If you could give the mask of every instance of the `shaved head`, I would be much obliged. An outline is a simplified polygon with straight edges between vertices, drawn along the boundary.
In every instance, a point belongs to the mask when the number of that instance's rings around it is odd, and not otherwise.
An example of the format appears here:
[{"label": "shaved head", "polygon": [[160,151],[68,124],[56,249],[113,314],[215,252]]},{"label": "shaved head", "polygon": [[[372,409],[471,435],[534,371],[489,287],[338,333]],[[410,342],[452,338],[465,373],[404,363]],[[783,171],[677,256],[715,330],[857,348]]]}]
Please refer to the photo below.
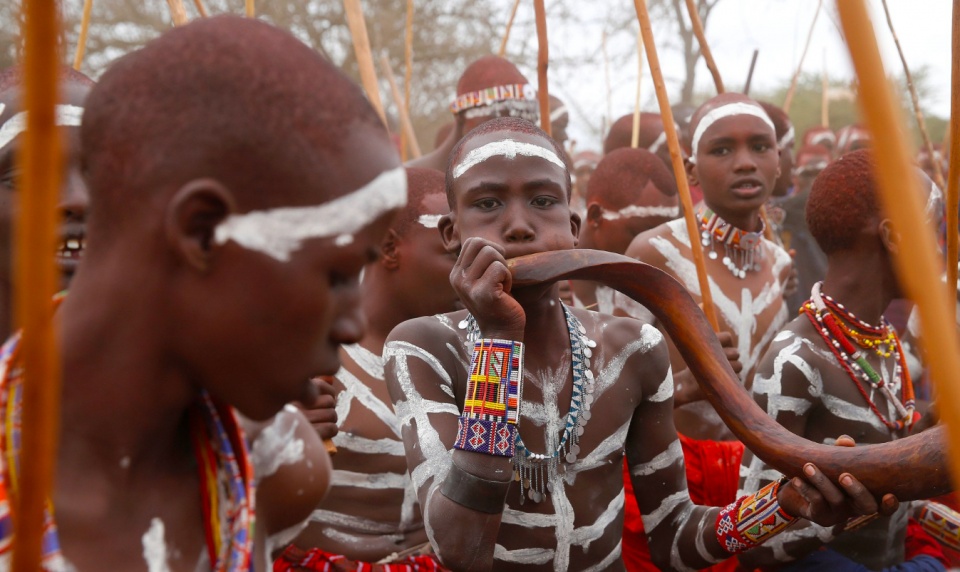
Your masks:
[{"label": "shaved head", "polygon": [[498,56],[488,55],[480,58],[469,65],[460,78],[457,85],[457,94],[460,95],[493,87],[512,84],[527,84],[528,81],[515,65],[507,59]]},{"label": "shaved head", "polygon": [[597,167],[589,181],[586,199],[588,204],[595,201],[605,208],[616,210],[633,205],[649,202],[649,198],[642,195],[641,190],[650,182],[666,197],[676,197],[677,187],[674,178],[660,159],[644,149],[622,148],[605,155]]},{"label": "shaved head", "polygon": [[170,31],[113,64],[89,96],[81,131],[82,163],[91,193],[90,233],[136,218],[135,214],[149,211],[153,197],[166,197],[189,181],[209,177],[231,189],[240,211],[273,207],[280,202],[290,206],[312,205],[356,189],[368,181],[353,181],[349,171],[335,168],[345,149],[359,138],[390,146],[386,131],[359,88],[328,61],[288,33],[257,20],[227,16],[202,19]]},{"label": "shaved head", "polygon": [[[654,153],[658,151],[660,146],[666,146],[665,140],[654,149],[651,149],[664,132],[663,121],[659,113],[641,112],[640,117],[638,147],[646,149]],[[604,141],[603,153],[606,154],[620,148],[631,147],[633,126],[633,113],[620,117],[611,127]]]},{"label": "shaved head", "polygon": [[[443,173],[434,169],[409,167],[405,169],[407,177],[408,201],[406,206],[398,212],[391,227],[400,238],[414,225],[419,223],[429,227],[428,221],[421,220],[422,215],[438,215],[447,214],[443,212],[430,212],[423,203],[428,197],[436,195],[445,195],[445,178]],[[436,226],[436,220],[431,223]]]}]

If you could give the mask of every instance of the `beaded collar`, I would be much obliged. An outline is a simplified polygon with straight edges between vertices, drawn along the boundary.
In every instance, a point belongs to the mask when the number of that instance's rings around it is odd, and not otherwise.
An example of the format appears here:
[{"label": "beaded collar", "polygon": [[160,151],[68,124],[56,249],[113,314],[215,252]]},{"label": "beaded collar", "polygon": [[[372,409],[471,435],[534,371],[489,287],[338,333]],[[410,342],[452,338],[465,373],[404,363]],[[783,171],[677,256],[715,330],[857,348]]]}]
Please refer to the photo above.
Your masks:
[{"label": "beaded collar", "polygon": [[[527,498],[536,503],[542,502],[553,488],[553,481],[558,472],[565,472],[565,464],[575,464],[580,453],[579,442],[591,417],[590,409],[594,400],[595,381],[591,366],[592,349],[596,347],[596,342],[588,338],[584,326],[564,304],[563,306],[571,347],[571,367],[573,375],[573,384],[571,400],[560,441],[554,451],[547,453],[536,453],[529,450],[524,444],[518,430],[516,441],[516,454],[512,459],[515,479],[521,482],[520,502]],[[475,317],[469,314],[458,326],[467,330],[467,341],[473,342],[482,338]]]},{"label": "beaded collar", "polygon": [[[913,385],[899,339],[893,326],[882,317],[880,327],[872,326],[857,318],[842,305],[821,292],[822,282],[818,282],[813,287],[810,300],[801,308],[800,313],[806,314],[842,367],[854,382],[859,392],[867,402],[872,412],[892,431],[909,430],[920,416],[916,411]],[[894,357],[894,391],[898,385],[902,387],[902,403],[890,387],[869,363],[861,350],[872,351],[882,358]],[[861,380],[880,391],[897,412],[899,419],[889,420],[884,416],[863,387]]]},{"label": "beaded collar", "polygon": [[[218,572],[236,572],[252,570],[254,507],[253,472],[248,459],[245,439],[231,407],[216,402],[205,390],[190,413],[191,435],[200,473],[201,493],[206,545],[211,570]],[[0,558],[9,557],[12,548],[13,532],[11,507],[19,486],[18,476],[21,436],[23,371],[18,362],[19,334],[15,334],[0,350],[0,420],[3,430],[0,435],[3,469],[0,473]],[[44,571],[66,570],[67,566],[61,552],[52,503],[48,503],[45,513],[41,566]]]},{"label": "beaded collar", "polygon": [[708,208],[703,207],[698,214],[701,228],[701,244],[705,247],[711,247],[707,254],[710,259],[716,260],[719,256],[718,248],[722,247],[724,256],[722,262],[734,276],[744,280],[748,271],[755,271],[760,269],[763,256],[762,243],[764,224],[761,217],[761,229],[756,232],[747,232],[735,227]]}]

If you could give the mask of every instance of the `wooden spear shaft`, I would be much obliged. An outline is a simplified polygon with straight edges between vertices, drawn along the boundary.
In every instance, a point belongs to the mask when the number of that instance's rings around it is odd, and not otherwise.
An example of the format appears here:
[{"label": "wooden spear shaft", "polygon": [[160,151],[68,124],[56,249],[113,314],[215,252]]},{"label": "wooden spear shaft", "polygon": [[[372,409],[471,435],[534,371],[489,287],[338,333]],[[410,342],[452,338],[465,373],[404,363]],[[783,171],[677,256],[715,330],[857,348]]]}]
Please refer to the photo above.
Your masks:
[{"label": "wooden spear shaft", "polygon": [[93,0],[85,0],[82,14],[81,27],[73,63],[73,68],[79,71],[83,60],[88,33],[92,9]]},{"label": "wooden spear shaft", "polygon": [[498,54],[500,57],[504,57],[512,26],[520,4],[521,0],[515,0],[506,27],[504,35],[502,39]]},{"label": "wooden spear shaft", "polygon": [[185,25],[188,21],[187,14],[184,6],[182,0],[167,0],[173,22],[175,26]]},{"label": "wooden spear shaft", "polygon": [[637,40],[638,66],[638,75],[636,87],[635,105],[633,119],[631,141],[631,147],[636,149],[639,145],[640,120],[641,116],[641,91],[644,63],[644,48],[642,35],[638,33]]},{"label": "wooden spear shaft", "polygon": [[538,45],[538,93],[541,129],[549,135],[552,135],[548,87],[548,72],[549,52],[545,9],[544,0],[534,0],[534,4]]},{"label": "wooden spear shaft", "polygon": [[414,158],[419,158],[422,154],[411,122],[403,101],[401,93],[397,85],[391,68],[388,60],[385,55],[381,55],[380,63],[391,90],[391,94],[398,111],[401,124],[402,131],[405,135],[410,145],[412,154]]},{"label": "wooden spear shaft", "polygon": [[368,36],[362,7],[359,0],[344,0],[344,4],[347,21],[351,34],[362,85],[370,102],[386,127],[387,123],[381,99]]},{"label": "wooden spear shaft", "polygon": [[201,17],[207,17],[208,13],[202,0],[194,0],[194,3],[197,10]]},{"label": "wooden spear shaft", "polygon": [[749,95],[756,64],[758,58],[759,50],[755,49],[752,54],[751,61],[748,72],[747,78],[745,82],[743,91],[744,95]]},{"label": "wooden spear shaft", "polygon": [[245,13],[246,17],[251,18],[255,17],[255,0],[245,0]]},{"label": "wooden spear shaft", "polygon": [[823,0],[819,0],[817,8],[807,36],[803,51],[795,72],[791,80],[791,83],[785,98],[783,109],[788,115],[790,109],[804,61],[811,42],[817,19],[823,4]]},{"label": "wooden spear shaft", "polygon": [[895,30],[886,0],[882,0],[882,5],[884,9],[886,20],[898,52],[906,78],[908,90],[910,94],[915,117],[926,150],[934,167],[934,180],[941,189],[946,188],[940,162],[937,159],[926,125],[913,79],[902,49],[898,36]]},{"label": "wooden spear shaft", "polygon": [[25,373],[22,403],[22,428],[19,475],[14,508],[13,571],[18,572],[39,571],[45,507],[52,493],[60,419],[60,365],[53,320],[52,296],[57,290],[58,276],[54,261],[57,243],[58,219],[57,206],[62,173],[60,136],[55,119],[59,62],[58,45],[59,26],[57,1],[53,0],[25,0],[24,99],[27,112],[27,127],[19,156],[23,193],[19,193],[15,248],[15,321],[24,333],[18,348]]},{"label": "wooden spear shaft", "polygon": [[694,0],[685,0],[693,31],[698,40],[701,49],[701,53],[713,78],[716,89],[718,94],[725,92],[724,85],[711,51],[706,40],[702,23]]},{"label": "wooden spear shaft", "polygon": [[720,331],[709,283],[702,246],[699,239],[699,226],[695,219],[695,215],[679,141],[662,73],[645,0],[634,0],[640,28],[655,89],[669,148],[674,174],[677,182],[694,262],[697,272],[704,312],[714,331]]},{"label": "wooden spear shaft", "polygon": [[[951,83],[951,107],[948,133],[949,141],[949,166],[946,193],[946,231],[947,247],[946,282],[948,291],[954,296],[958,278],[958,228],[960,224],[958,214],[960,207],[960,0],[954,0],[952,18],[952,52]],[[952,305],[954,323],[956,320],[956,304]]]},{"label": "wooden spear shaft", "polygon": [[955,483],[960,472],[960,387],[956,378],[960,365],[960,345],[953,316],[954,297],[941,288],[930,286],[939,283],[941,268],[937,258],[935,242],[923,215],[922,195],[904,138],[899,109],[884,70],[873,26],[863,0],[839,0],[837,4],[840,20],[859,82],[858,96],[866,124],[871,133],[879,195],[884,212],[898,232],[900,255],[894,255],[894,266],[909,298],[917,304],[932,378],[936,382],[940,412],[948,434],[950,464]]},{"label": "wooden spear shaft", "polygon": [[[414,0],[407,0],[405,35],[405,42],[404,95],[402,103],[406,115],[409,119],[410,107],[410,98],[412,77],[413,39]],[[407,159],[409,145],[407,130],[403,129],[401,132],[401,158],[404,163]],[[420,157],[419,146],[414,157]]]}]

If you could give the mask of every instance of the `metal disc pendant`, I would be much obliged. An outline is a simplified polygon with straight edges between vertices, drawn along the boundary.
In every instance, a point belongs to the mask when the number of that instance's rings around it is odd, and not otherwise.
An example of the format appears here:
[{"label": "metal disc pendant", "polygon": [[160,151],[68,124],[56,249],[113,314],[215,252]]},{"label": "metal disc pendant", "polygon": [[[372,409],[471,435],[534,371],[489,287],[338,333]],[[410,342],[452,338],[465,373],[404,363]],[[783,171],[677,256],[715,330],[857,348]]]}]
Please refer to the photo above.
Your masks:
[{"label": "metal disc pendant", "polygon": [[577,434],[578,437],[583,435],[585,431],[584,427],[582,426],[578,426],[576,430]]},{"label": "metal disc pendant", "polygon": [[577,458],[576,453],[575,455],[572,451],[565,456],[566,463],[572,464],[576,462]]},{"label": "metal disc pendant", "polygon": [[531,489],[529,492],[529,497],[534,503],[538,503],[542,502],[545,498],[543,494],[538,491]]},{"label": "metal disc pendant", "polygon": [[466,329],[468,326],[468,321],[465,319],[461,321],[458,324],[459,329]]},{"label": "metal disc pendant", "polygon": [[581,413],[580,416],[583,421],[589,421],[591,418],[591,414],[589,410],[584,409]]},{"label": "metal disc pendant", "polygon": [[718,254],[714,251],[710,251],[708,254],[708,257],[713,260],[715,260],[718,258]]}]

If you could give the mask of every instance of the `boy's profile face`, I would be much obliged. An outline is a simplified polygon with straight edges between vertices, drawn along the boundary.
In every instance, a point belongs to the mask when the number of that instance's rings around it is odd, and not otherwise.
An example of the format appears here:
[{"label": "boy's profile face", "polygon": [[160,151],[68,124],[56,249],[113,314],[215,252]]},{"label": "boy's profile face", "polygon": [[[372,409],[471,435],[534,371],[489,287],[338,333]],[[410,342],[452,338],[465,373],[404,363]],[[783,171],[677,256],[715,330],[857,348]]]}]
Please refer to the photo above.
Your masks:
[{"label": "boy's profile face", "polygon": [[705,130],[697,148],[696,162],[692,167],[690,173],[694,183],[699,183],[704,195],[705,203],[713,210],[723,212],[751,210],[759,209],[768,199],[780,174],[780,157],[773,129],[760,118],[750,115],[732,115],[718,120]]},{"label": "boy's profile face", "polygon": [[[475,136],[465,143],[457,163],[451,166],[454,171],[468,159],[473,150],[487,157],[463,172],[453,182],[454,207],[450,217],[441,220],[441,231],[448,249],[455,250],[469,237],[481,237],[504,247],[506,259],[546,251],[570,249],[576,247],[580,224],[580,217],[569,210],[568,177],[561,158],[557,157],[552,145],[541,136],[509,131],[502,131]],[[519,153],[514,156],[495,152],[502,145],[510,145],[512,140],[515,144],[540,147],[551,159]]]},{"label": "boy's profile face", "polygon": [[421,218],[426,223],[414,222],[399,240],[397,248],[398,260],[397,272],[390,279],[394,281],[400,280],[401,290],[413,294],[404,301],[412,315],[425,316],[449,312],[462,306],[459,299],[450,282],[449,277],[456,260],[456,255],[446,250],[436,226],[436,217],[450,212],[445,193],[434,193],[423,198],[422,207],[424,214]]}]

